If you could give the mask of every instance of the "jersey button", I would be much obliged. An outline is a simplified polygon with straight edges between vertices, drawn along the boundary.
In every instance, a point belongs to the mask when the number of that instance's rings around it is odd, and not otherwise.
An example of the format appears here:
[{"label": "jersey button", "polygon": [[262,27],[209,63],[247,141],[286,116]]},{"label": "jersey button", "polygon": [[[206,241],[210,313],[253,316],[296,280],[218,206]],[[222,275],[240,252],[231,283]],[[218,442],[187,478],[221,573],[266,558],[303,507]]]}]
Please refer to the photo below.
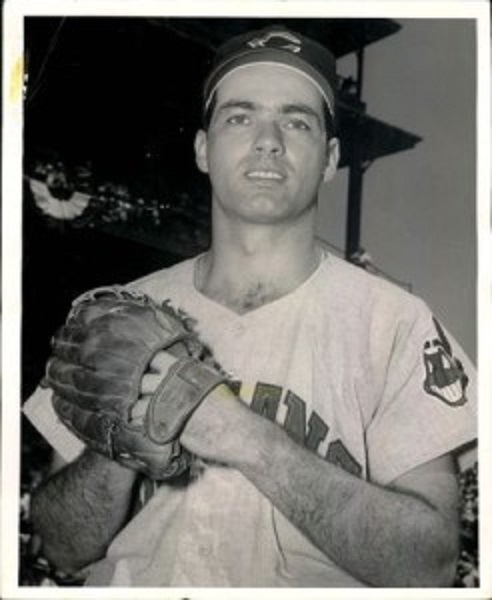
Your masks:
[{"label": "jersey button", "polygon": [[198,548],[198,552],[200,556],[205,557],[209,556],[212,552],[212,549],[210,545],[200,545]]}]

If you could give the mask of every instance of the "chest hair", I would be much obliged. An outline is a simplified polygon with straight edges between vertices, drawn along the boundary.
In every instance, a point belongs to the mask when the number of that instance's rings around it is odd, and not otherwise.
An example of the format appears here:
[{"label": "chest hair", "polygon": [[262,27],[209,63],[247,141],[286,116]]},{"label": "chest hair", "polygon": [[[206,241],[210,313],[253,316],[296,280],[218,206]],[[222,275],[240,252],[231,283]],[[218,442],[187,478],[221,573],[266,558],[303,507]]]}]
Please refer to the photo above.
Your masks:
[{"label": "chest hair", "polygon": [[209,290],[209,295],[218,302],[226,306],[230,309],[240,314],[248,312],[260,307],[281,297],[284,292],[278,288],[270,284],[256,283],[239,290]]}]

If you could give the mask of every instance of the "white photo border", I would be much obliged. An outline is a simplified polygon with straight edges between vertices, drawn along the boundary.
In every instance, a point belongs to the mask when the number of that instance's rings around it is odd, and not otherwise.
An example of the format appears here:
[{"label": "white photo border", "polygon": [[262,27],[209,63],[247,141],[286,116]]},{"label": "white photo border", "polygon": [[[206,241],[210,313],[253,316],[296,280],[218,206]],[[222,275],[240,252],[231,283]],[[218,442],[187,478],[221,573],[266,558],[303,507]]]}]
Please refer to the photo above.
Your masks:
[{"label": "white photo border", "polygon": [[479,423],[480,503],[480,535],[481,583],[479,588],[426,590],[329,590],[329,598],[484,598],[492,596],[492,571],[484,567],[492,564],[492,513],[486,509],[486,499],[490,500],[492,456],[492,392],[490,368],[492,322],[490,311],[492,242],[491,238],[490,95],[490,21],[489,4],[485,0],[441,1],[428,2],[424,0],[339,2],[314,0],[184,1],[161,0],[136,2],[131,0],[6,0],[3,15],[3,82],[2,191],[4,199],[2,221],[2,306],[3,310],[2,361],[2,438],[1,539],[2,543],[0,592],[3,598],[141,598],[240,599],[244,598],[321,599],[327,597],[327,589],[292,590],[204,589],[122,589],[27,588],[18,586],[18,528],[20,473],[20,423],[19,414],[20,366],[22,174],[23,19],[27,16],[172,16],[180,17],[215,16],[341,17],[376,18],[475,19],[477,24],[478,49],[477,64],[478,83],[477,120],[478,157],[476,174],[477,194],[478,278],[477,284],[478,320],[478,366],[480,390]]}]

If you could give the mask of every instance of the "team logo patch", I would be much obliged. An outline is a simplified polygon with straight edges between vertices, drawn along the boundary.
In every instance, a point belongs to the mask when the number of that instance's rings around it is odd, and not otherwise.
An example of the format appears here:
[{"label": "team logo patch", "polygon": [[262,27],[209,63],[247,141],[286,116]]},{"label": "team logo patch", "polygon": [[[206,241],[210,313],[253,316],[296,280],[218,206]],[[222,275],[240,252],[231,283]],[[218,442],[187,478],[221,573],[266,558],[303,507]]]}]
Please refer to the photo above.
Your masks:
[{"label": "team logo patch", "polygon": [[460,361],[454,357],[450,343],[445,334],[443,329],[437,320],[433,318],[437,333],[437,337],[424,343],[423,356],[426,376],[423,385],[425,391],[429,394],[439,399],[450,406],[456,407],[461,406],[467,402],[465,391],[468,384],[468,378]]}]

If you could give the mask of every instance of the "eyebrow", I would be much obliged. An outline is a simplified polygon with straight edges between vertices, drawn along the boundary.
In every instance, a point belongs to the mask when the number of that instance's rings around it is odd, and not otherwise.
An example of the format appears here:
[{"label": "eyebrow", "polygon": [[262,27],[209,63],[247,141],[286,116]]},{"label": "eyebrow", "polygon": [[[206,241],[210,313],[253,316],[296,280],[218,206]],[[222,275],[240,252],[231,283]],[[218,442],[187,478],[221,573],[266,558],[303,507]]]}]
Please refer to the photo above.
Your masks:
[{"label": "eyebrow", "polygon": [[[322,119],[316,110],[309,105],[304,103],[291,103],[287,104],[281,105],[280,109],[280,113],[285,115],[296,114],[303,114],[315,118],[320,125],[323,123]],[[252,101],[231,99],[231,100],[226,101],[217,107],[217,113],[231,109],[241,109],[251,111],[253,111],[258,108],[258,104]]]},{"label": "eyebrow", "polygon": [[312,117],[316,119],[321,126],[322,122],[322,119],[317,111],[309,105],[304,103],[294,103],[290,104],[282,105],[281,112],[284,114],[303,114]]},{"label": "eyebrow", "polygon": [[219,105],[216,110],[219,112],[220,111],[231,109],[239,108],[247,110],[253,110],[258,106],[254,102],[242,100],[231,99]]}]

